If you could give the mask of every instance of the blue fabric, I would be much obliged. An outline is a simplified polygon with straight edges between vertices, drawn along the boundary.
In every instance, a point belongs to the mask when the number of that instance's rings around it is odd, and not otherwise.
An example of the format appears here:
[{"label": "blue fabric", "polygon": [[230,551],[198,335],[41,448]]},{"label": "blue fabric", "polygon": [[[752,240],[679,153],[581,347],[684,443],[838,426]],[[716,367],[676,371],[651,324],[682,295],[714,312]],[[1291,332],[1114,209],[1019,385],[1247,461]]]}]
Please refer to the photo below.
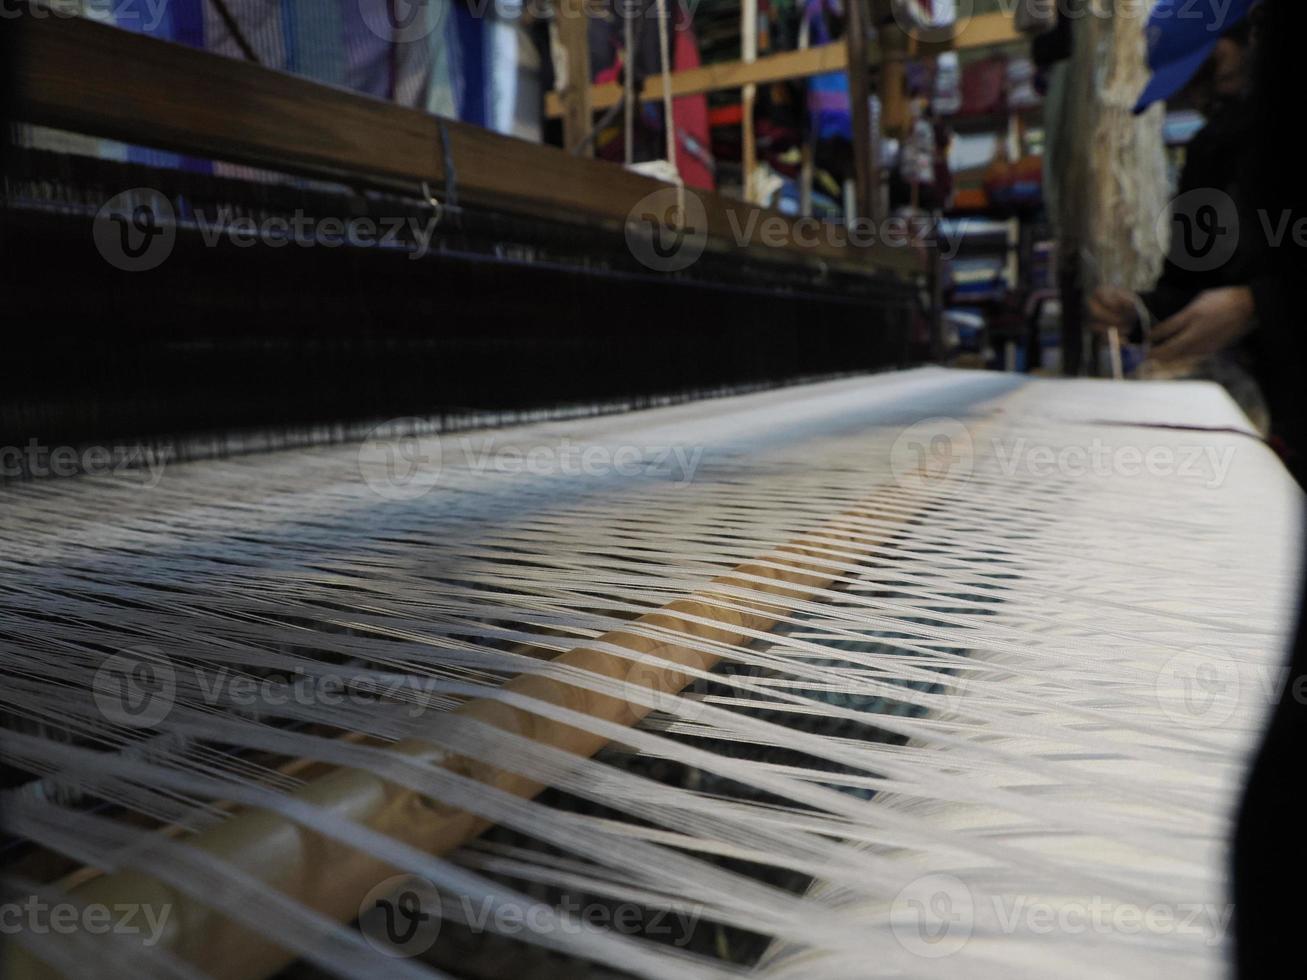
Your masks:
[{"label": "blue fabric", "polygon": [[390,40],[380,36],[370,27],[363,8],[368,5],[368,14],[374,24],[386,23],[386,15],[375,13],[388,0],[359,0],[353,3],[336,4],[341,8],[344,33],[346,84],[354,90],[383,99],[389,99],[393,92],[393,60]]},{"label": "blue fabric", "polygon": [[459,119],[485,127],[488,122],[487,90],[488,86],[485,49],[486,21],[484,17],[476,16],[465,4],[456,4],[454,8],[460,59],[456,72],[458,91]]},{"label": "blue fabric", "polygon": [[[852,142],[852,129],[848,80],[844,71],[821,74],[809,79],[807,97],[809,115],[818,139],[841,138]],[[831,39],[823,11],[825,0],[808,0],[804,15],[810,24],[810,43],[814,45],[827,44]]]},{"label": "blue fabric", "polygon": [[1223,34],[1238,24],[1246,17],[1256,0],[1229,0],[1228,6],[1218,10],[1222,5],[1191,0],[1159,0],[1147,24],[1148,63],[1153,73],[1134,109],[1135,114],[1141,113],[1154,103],[1168,99],[1183,89],[1199,70]]}]

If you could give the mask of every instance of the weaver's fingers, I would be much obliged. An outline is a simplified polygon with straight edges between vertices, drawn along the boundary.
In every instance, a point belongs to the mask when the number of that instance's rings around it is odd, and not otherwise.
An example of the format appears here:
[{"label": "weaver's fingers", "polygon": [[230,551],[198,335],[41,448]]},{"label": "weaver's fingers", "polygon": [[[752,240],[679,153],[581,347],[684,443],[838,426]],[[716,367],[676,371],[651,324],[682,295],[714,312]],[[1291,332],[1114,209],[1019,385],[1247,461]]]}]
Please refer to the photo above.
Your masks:
[{"label": "weaver's fingers", "polygon": [[1090,296],[1087,307],[1091,328],[1100,333],[1105,333],[1112,329],[1125,330],[1137,319],[1132,293],[1112,287],[1101,287]]},{"label": "weaver's fingers", "polygon": [[1151,333],[1151,337],[1154,344],[1153,355],[1160,355],[1164,350],[1169,354],[1173,345],[1180,341],[1194,323],[1197,313],[1191,306],[1183,310],[1154,327]]}]

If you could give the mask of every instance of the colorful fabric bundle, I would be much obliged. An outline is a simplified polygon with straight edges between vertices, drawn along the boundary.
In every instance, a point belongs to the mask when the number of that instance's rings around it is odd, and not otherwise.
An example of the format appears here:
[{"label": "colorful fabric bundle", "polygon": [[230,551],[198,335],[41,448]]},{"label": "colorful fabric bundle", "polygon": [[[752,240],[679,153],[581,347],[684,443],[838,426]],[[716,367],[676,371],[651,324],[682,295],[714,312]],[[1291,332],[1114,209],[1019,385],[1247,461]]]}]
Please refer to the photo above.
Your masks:
[{"label": "colorful fabric bundle", "polygon": [[[846,73],[839,71],[815,76],[810,79],[808,85],[808,108],[814,133],[818,139],[840,138],[852,141],[849,86]],[[814,45],[826,44],[832,41],[825,14],[828,0],[808,0],[804,15],[810,23],[811,41]]]}]

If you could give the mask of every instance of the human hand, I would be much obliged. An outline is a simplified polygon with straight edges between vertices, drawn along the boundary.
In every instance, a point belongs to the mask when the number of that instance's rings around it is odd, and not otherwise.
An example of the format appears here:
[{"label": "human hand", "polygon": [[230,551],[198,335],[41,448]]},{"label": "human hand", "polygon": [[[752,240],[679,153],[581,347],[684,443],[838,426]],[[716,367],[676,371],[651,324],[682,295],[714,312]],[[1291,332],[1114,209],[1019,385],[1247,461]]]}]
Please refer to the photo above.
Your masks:
[{"label": "human hand", "polygon": [[1251,330],[1254,322],[1255,306],[1251,290],[1247,287],[1226,287],[1203,291],[1185,308],[1153,329],[1150,339],[1153,346],[1149,356],[1161,363],[1206,357],[1232,346]]},{"label": "human hand", "polygon": [[1107,334],[1112,328],[1122,333],[1127,333],[1134,327],[1138,320],[1139,297],[1134,292],[1115,286],[1099,286],[1088,300],[1088,315],[1090,328],[1100,334]]}]

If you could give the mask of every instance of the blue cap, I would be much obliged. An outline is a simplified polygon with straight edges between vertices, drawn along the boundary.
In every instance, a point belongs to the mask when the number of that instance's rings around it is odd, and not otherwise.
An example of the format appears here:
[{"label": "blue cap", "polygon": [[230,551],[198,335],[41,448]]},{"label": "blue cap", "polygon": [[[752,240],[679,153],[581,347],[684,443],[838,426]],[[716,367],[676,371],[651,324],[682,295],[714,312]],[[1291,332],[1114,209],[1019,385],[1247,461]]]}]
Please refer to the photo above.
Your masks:
[{"label": "blue cap", "polygon": [[1256,0],[1158,0],[1147,24],[1148,64],[1153,74],[1134,109],[1135,114],[1141,113],[1155,102],[1169,99],[1186,86],[1210,55],[1219,38],[1246,17]]}]

